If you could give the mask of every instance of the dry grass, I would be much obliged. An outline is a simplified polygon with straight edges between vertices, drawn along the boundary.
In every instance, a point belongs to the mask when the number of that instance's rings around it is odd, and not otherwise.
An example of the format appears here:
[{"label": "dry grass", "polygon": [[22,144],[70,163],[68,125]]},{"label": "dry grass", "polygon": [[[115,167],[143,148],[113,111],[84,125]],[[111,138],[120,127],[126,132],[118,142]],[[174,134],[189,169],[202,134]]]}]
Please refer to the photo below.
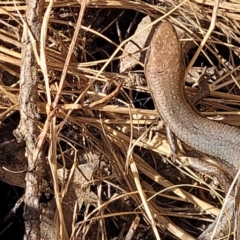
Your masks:
[{"label": "dry grass", "polygon": [[[110,174],[102,176],[100,170],[93,176],[91,185],[95,187],[99,198],[106,190],[107,185],[114,193],[108,194],[108,200],[98,200],[95,210],[76,224],[72,236],[73,240],[78,230],[85,234],[92,228],[102,230],[101,236],[106,236],[108,231],[105,220],[110,217],[113,225],[115,220],[118,224],[125,222],[128,229],[136,214],[142,218],[142,231],[150,224],[157,239],[159,232],[169,234],[170,239],[194,239],[190,234],[195,235],[196,227],[187,225],[193,220],[205,220],[206,214],[202,218],[200,208],[214,215],[218,214],[219,210],[215,205],[201,199],[197,192],[199,188],[210,189],[209,185],[187,168],[179,168],[176,163],[172,163],[177,169],[179,177],[166,174],[162,175],[157,166],[162,159],[169,159],[171,152],[163,128],[158,132],[152,130],[158,116],[156,111],[143,108],[135,108],[131,92],[149,92],[145,82],[141,85],[137,85],[130,74],[117,72],[116,63],[125,53],[124,45],[134,37],[132,35],[118,45],[105,34],[118,22],[117,16],[104,27],[95,28],[98,18],[92,23],[87,16],[101,10],[112,9],[111,14],[117,9],[122,11],[132,9],[137,12],[146,14],[155,19],[154,24],[166,19],[187,32],[183,41],[193,42],[197,47],[207,33],[211,20],[214,1],[182,1],[179,5],[178,1],[161,1],[157,7],[140,1],[104,1],[92,0],[85,13],[72,58],[67,66],[65,62],[76,24],[77,16],[69,17],[56,15],[60,8],[65,9],[65,14],[78,14],[79,5],[77,1],[57,1],[45,16],[42,29],[42,37],[40,47],[46,42],[45,48],[39,48],[35,45],[35,53],[42,71],[39,75],[39,112],[44,120],[48,110],[47,99],[54,99],[58,91],[63,69],[67,69],[58,105],[61,109],[56,121],[55,132],[48,132],[48,139],[53,138],[55,147],[48,155],[57,156],[60,151],[64,159],[64,148],[71,149],[76,156],[80,148],[89,153],[99,155],[98,164],[100,160],[108,166]],[[205,103],[212,106],[211,111],[202,114],[211,116],[222,113],[222,109],[227,110],[228,117],[225,121],[236,125],[240,97],[233,94],[238,84],[238,64],[233,56],[239,56],[239,2],[221,2],[219,6],[214,33],[207,41],[201,53],[209,61],[216,72],[217,81],[210,85],[212,96],[218,99],[206,98]],[[0,60],[0,68],[3,73],[3,80],[0,86],[0,121],[6,121],[18,110],[19,78],[21,62],[21,36],[26,6],[24,1],[0,1],[0,8]],[[90,47],[96,39],[102,39],[111,46],[112,52],[108,57],[98,59],[94,57]],[[125,81],[120,93],[115,99],[89,108],[88,104],[103,98],[119,85],[121,80]],[[229,49],[229,59],[230,67],[217,52],[216,43]],[[111,212],[107,206],[120,199],[124,206],[117,212]],[[63,130],[72,125],[78,134],[75,142],[76,133],[65,135]],[[177,159],[178,164],[185,158],[184,154],[180,153]],[[71,160],[73,164],[69,169],[74,171],[77,158]],[[128,211],[127,200],[135,206]],[[165,198],[166,206],[155,199]],[[209,53],[216,57],[218,63],[212,61]],[[66,195],[67,188],[63,189],[58,194]],[[224,93],[218,90],[224,88],[229,90]],[[128,216],[127,221],[120,217],[124,215]],[[171,182],[179,178],[179,184]],[[39,126],[40,132],[43,126],[40,121]],[[226,101],[232,105],[225,106]],[[49,1],[45,3],[47,9]],[[192,183],[203,184],[198,186]],[[220,73],[224,68],[224,74]],[[36,43],[33,37],[32,42]],[[6,85],[5,81],[11,84]]]}]

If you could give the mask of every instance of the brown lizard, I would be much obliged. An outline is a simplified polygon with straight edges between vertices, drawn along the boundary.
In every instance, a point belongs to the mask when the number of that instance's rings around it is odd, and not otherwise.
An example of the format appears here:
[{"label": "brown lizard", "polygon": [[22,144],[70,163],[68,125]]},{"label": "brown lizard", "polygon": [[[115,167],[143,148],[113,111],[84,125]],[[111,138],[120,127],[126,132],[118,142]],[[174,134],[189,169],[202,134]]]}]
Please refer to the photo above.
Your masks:
[{"label": "brown lizard", "polygon": [[212,121],[202,117],[196,112],[188,102],[184,92],[184,82],[185,68],[178,38],[176,33],[173,27],[170,23],[164,22],[160,26],[156,31],[152,39],[145,62],[145,75],[156,107],[160,115],[165,122],[176,135],[181,140],[193,148],[201,152],[209,155],[221,160],[221,163],[228,165],[234,172],[236,172],[240,154],[240,129],[224,124]]},{"label": "brown lizard", "polygon": [[188,102],[184,90],[184,84],[185,68],[183,60],[182,53],[178,37],[173,26],[167,22],[163,22],[157,29],[153,37],[148,51],[146,56],[145,65],[145,75],[156,107],[161,117],[168,126],[179,139],[193,148],[216,159],[220,167],[227,170],[233,178],[237,171],[240,155],[240,129],[224,124],[212,121],[202,117],[198,114]]}]

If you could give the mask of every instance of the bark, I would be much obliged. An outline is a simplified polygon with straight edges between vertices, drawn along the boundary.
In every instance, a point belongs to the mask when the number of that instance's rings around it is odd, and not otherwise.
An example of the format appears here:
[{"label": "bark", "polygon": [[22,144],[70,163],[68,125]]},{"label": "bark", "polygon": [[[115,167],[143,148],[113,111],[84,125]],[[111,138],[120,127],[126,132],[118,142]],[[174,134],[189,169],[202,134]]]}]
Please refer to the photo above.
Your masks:
[{"label": "bark", "polygon": [[44,4],[44,0],[27,0],[26,18],[24,26],[22,40],[22,60],[20,78],[20,109],[21,119],[18,128],[13,132],[18,142],[25,140],[26,144],[26,156],[28,161],[28,165],[26,175],[26,190],[24,204],[25,235],[23,239],[29,239],[34,240],[40,239],[40,213],[41,213],[39,201],[40,195],[40,188],[44,171],[45,161],[41,152],[36,160],[33,159],[33,154],[38,134],[37,129],[38,122],[37,103],[38,96],[37,91],[38,68],[33,49],[33,45],[29,33],[31,32],[36,42],[36,46],[38,46],[40,36],[40,32],[43,10]]}]

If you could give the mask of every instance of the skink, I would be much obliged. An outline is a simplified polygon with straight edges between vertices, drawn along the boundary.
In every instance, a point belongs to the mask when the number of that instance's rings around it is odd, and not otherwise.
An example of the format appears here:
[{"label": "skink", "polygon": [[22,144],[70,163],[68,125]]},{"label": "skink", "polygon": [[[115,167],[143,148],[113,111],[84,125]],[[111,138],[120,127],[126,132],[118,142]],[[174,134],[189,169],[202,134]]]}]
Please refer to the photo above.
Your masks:
[{"label": "skink", "polygon": [[236,172],[240,158],[240,129],[224,124],[212,121],[202,117],[192,108],[188,102],[184,92],[184,84],[185,68],[178,37],[173,26],[167,22],[163,22],[153,35],[145,62],[145,75],[156,107],[160,115],[164,121],[177,137],[191,147],[218,160],[219,165],[223,167],[228,166],[232,171]]}]

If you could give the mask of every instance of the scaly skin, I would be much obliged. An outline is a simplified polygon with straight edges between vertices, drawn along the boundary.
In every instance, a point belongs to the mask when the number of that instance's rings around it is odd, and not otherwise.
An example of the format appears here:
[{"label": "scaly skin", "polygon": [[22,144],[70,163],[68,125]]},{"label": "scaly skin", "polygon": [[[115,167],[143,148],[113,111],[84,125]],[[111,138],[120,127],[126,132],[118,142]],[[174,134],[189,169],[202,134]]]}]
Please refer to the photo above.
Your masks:
[{"label": "scaly skin", "polygon": [[185,68],[178,37],[173,26],[167,22],[163,22],[156,31],[151,41],[145,62],[145,75],[156,107],[161,117],[178,138],[193,148],[216,159],[219,159],[219,165],[227,166],[234,172],[236,172],[240,157],[240,129],[224,124],[212,121],[202,117],[189,105],[184,93],[184,82]]}]

